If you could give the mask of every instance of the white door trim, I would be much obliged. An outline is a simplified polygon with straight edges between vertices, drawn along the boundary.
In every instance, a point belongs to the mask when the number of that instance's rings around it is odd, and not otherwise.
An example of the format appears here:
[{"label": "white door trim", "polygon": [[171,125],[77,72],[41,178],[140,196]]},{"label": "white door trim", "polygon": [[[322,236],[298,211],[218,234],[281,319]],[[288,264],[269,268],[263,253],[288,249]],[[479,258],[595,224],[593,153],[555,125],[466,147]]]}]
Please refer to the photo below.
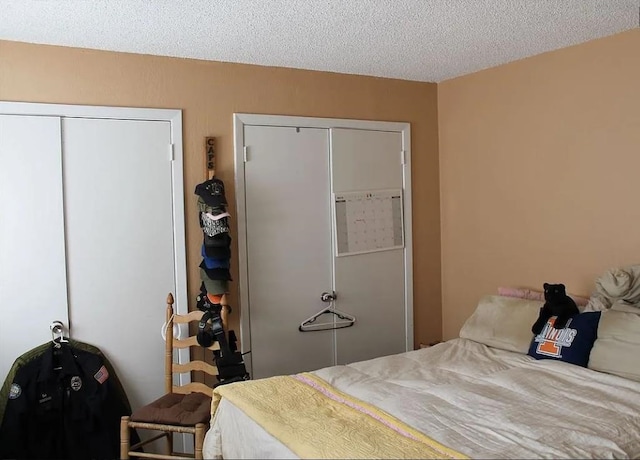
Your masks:
[{"label": "white door trim", "polygon": [[123,107],[99,106],[77,105],[42,103],[22,102],[0,101],[0,113],[4,114],[13,115],[52,116],[87,118],[106,118],[155,121],[174,121],[176,114],[181,114],[181,110],[177,109],[161,109],[145,108]]},{"label": "white door trim", "polygon": [[[134,120],[163,121],[169,122],[171,127],[171,140],[173,147],[172,178],[173,204],[174,242],[176,284],[176,291],[174,295],[176,312],[181,314],[188,313],[188,301],[186,271],[186,255],[184,209],[183,164],[182,113],[180,109],[159,109],[74,105],[40,103],[0,101],[0,114],[7,115],[52,116],[66,118],[88,118]],[[171,152],[167,151],[168,157]]]},{"label": "white door trim", "polygon": [[[343,128],[397,132],[401,132],[404,155],[404,164],[403,173],[405,249],[404,253],[405,271],[405,290],[406,306],[405,315],[406,351],[413,350],[414,344],[413,321],[412,226],[411,171],[411,159],[410,124],[403,122],[393,122],[324,118],[235,113],[233,117],[234,127],[235,171],[235,184],[238,239],[239,297],[241,307],[240,322],[240,341],[243,354],[250,351],[250,312],[244,308],[249,305],[248,290],[247,231],[244,218],[246,214],[245,195],[245,178],[244,169],[245,155],[251,156],[250,151],[245,153],[244,136],[244,125],[305,127],[310,128]],[[251,371],[251,353],[246,355],[245,363]]]}]

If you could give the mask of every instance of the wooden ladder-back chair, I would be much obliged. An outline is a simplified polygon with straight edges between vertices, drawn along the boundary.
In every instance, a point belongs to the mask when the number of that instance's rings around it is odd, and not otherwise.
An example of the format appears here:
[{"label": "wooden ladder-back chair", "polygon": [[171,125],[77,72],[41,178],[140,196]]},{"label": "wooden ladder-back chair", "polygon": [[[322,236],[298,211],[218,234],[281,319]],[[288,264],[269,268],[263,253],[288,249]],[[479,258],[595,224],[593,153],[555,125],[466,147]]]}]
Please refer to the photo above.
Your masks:
[{"label": "wooden ladder-back chair", "polygon": [[[165,356],[165,395],[149,404],[134,411],[130,417],[125,416],[121,419],[120,442],[121,459],[136,457],[167,459],[192,458],[201,459],[205,433],[209,425],[212,388],[200,382],[192,382],[180,386],[174,384],[174,374],[201,371],[211,376],[218,376],[218,368],[201,360],[190,359],[190,361],[182,364],[175,362],[174,350],[200,346],[195,335],[190,335],[184,339],[173,338],[173,324],[188,324],[192,322],[199,322],[203,314],[203,311],[193,311],[184,315],[175,314],[173,307],[174,299],[171,293],[167,296]],[[194,455],[173,451],[173,433],[189,433],[194,435]],[[167,454],[146,453],[137,451],[140,447],[163,437],[167,439]],[[160,431],[160,433],[132,446],[130,444],[130,429],[136,429]],[[226,332],[227,326],[227,316],[226,297],[223,295],[221,317]],[[207,350],[218,350],[220,345],[216,342]]]}]

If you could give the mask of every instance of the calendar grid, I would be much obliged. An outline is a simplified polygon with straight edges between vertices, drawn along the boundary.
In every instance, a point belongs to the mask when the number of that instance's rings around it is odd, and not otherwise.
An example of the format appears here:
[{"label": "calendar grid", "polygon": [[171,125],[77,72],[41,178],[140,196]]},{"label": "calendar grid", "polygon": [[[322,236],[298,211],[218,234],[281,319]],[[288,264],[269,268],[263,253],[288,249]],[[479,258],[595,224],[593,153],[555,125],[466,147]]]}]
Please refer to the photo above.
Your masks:
[{"label": "calendar grid", "polygon": [[402,200],[402,189],[390,190],[340,193],[334,195],[335,215],[336,250],[337,256],[348,255],[402,248],[404,244],[403,231]]}]

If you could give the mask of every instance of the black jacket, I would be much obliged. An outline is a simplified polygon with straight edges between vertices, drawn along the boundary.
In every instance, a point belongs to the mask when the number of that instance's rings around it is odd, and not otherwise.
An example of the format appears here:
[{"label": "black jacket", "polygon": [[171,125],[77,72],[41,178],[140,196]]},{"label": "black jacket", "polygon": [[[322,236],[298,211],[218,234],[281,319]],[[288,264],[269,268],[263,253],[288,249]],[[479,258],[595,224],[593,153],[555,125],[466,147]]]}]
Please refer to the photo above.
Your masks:
[{"label": "black jacket", "polygon": [[121,415],[130,415],[130,407],[123,390],[111,366],[101,353],[86,350],[94,347],[79,347],[77,341],[57,348],[52,344],[35,349],[25,354],[26,358],[17,360],[6,381],[1,395],[6,403],[0,427],[0,458],[28,458],[51,459],[59,458],[80,459],[113,459],[119,457],[119,428]]}]

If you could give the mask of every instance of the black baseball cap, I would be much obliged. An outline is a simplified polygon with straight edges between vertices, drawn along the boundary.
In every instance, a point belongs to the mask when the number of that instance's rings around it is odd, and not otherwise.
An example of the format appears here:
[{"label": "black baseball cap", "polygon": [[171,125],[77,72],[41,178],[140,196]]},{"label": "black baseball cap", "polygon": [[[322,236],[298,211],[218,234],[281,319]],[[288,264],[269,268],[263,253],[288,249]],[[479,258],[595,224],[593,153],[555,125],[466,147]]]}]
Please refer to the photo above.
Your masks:
[{"label": "black baseball cap", "polygon": [[225,195],[225,189],[223,181],[215,177],[195,186],[195,194],[201,197],[207,205],[214,207],[224,206],[228,204]]},{"label": "black baseball cap", "polygon": [[228,232],[223,232],[212,236],[210,236],[205,233],[204,236],[204,242],[205,248],[216,247],[229,247],[231,242],[231,238]]}]

